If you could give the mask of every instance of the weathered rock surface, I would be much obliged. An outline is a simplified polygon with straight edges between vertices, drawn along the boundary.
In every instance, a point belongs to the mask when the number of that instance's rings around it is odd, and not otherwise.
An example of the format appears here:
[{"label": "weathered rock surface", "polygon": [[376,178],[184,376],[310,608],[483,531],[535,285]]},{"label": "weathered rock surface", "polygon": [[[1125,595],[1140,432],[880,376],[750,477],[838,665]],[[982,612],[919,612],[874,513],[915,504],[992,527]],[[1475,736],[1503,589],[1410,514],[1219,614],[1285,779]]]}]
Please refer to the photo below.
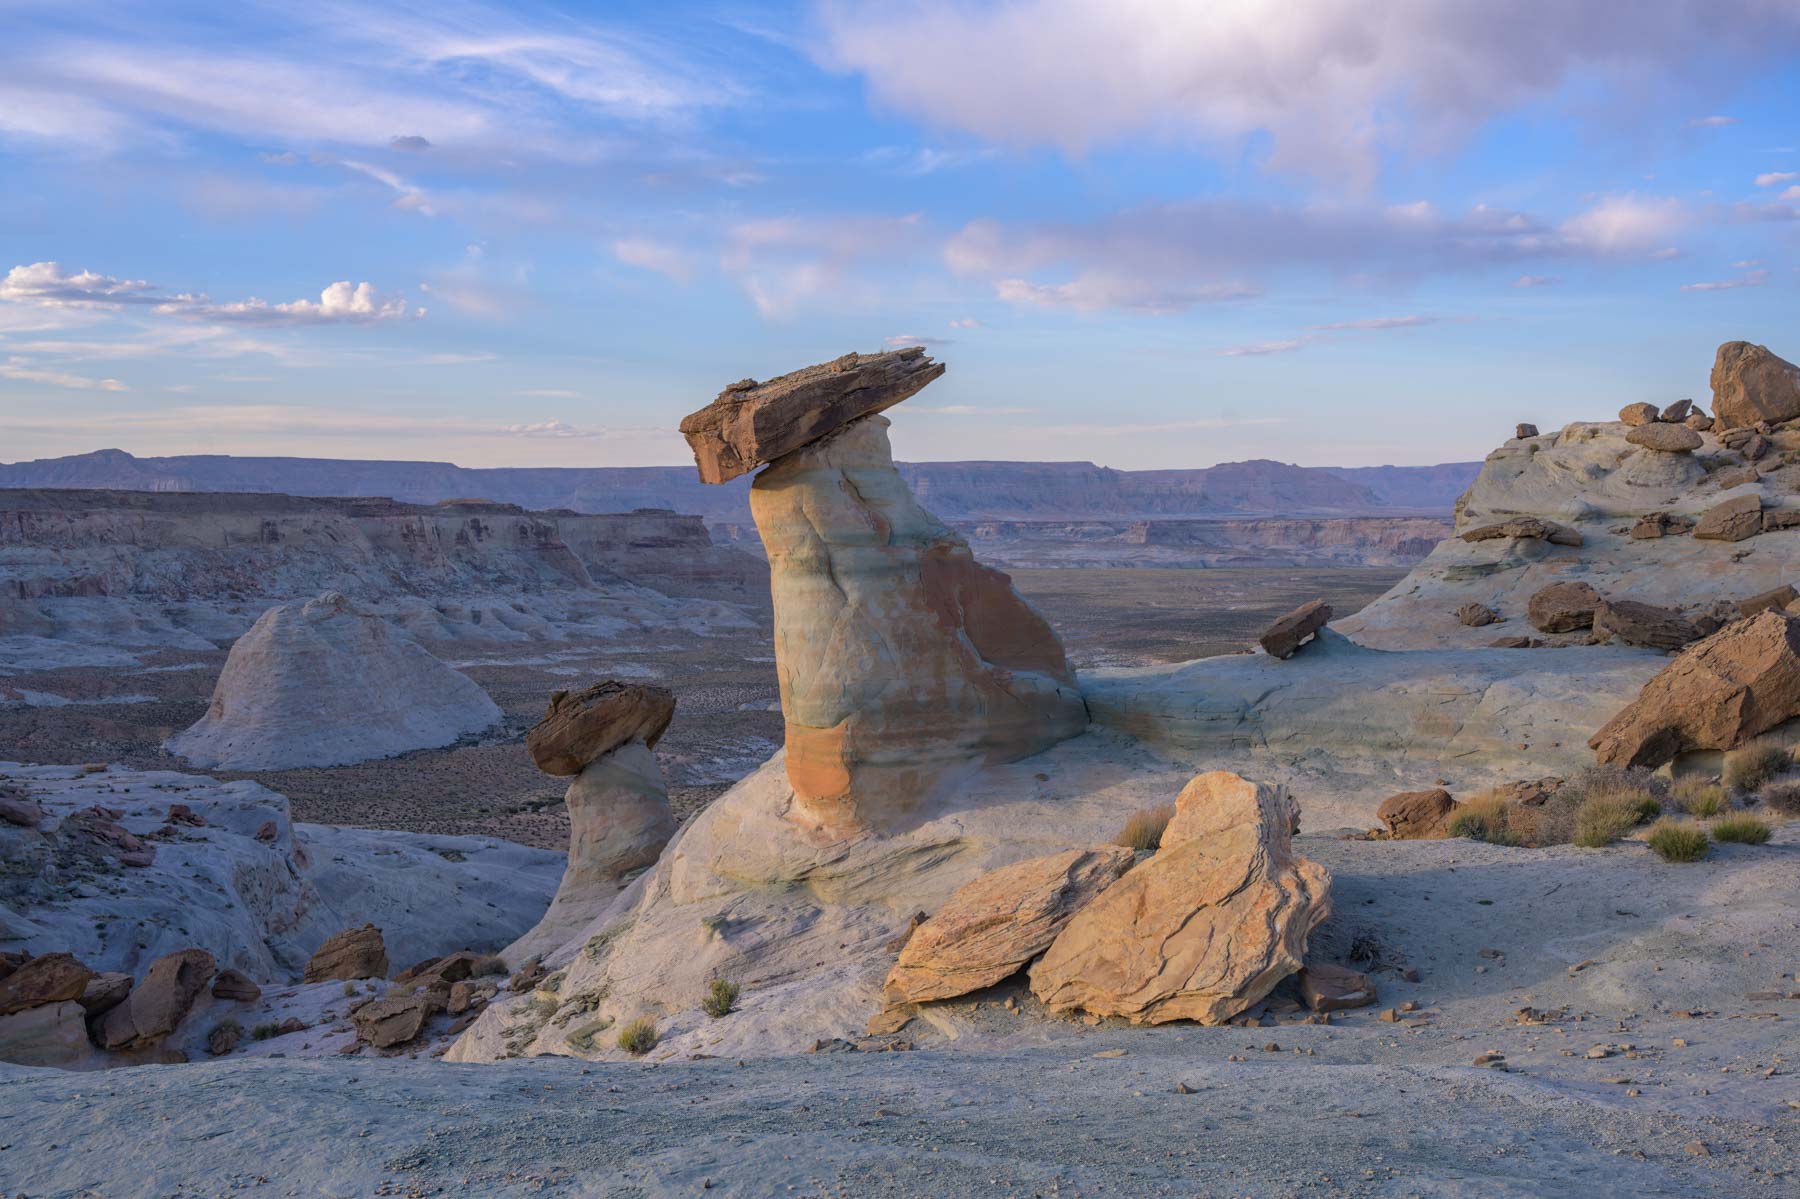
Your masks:
[{"label": "weathered rock surface", "polygon": [[1006,575],[978,564],[961,538],[918,505],[893,468],[885,418],[872,415],[783,458],[760,474],[751,488],[752,509],[770,560],[775,617],[775,652],[786,731],[786,764],[800,820],[838,828],[885,825],[934,800],[934,789],[953,771],[1026,757],[1082,730],[1087,716],[1060,643],[1048,624],[1016,593]]},{"label": "weathered rock surface", "polygon": [[200,766],[241,770],[269,770],[351,763],[447,744],[497,723],[501,713],[477,684],[430,654],[412,638],[334,592],[310,601],[271,608],[232,648],[204,718],[166,743],[169,750]]},{"label": "weathered rock surface", "polygon": [[389,996],[374,1000],[356,1009],[351,1018],[359,1040],[376,1048],[387,1048],[416,1039],[430,1016],[443,1009],[427,990],[406,995]]},{"label": "weathered rock surface", "polygon": [[1730,750],[1800,713],[1800,620],[1772,610],[1730,625],[1688,648],[1646,684],[1638,696],[1588,741],[1601,764],[1656,768],[1682,752],[1698,749]]},{"label": "weathered rock surface", "polygon": [[1626,435],[1627,442],[1656,452],[1675,453],[1690,453],[1703,445],[1703,439],[1700,434],[1682,424],[1660,423],[1640,425],[1632,429]]},{"label": "weathered rock surface", "polygon": [[1686,418],[1683,423],[1688,427],[1698,432],[1707,432],[1713,430],[1715,426],[1715,418],[1698,411],[1695,411]]},{"label": "weathered rock surface", "polygon": [[1447,820],[1459,806],[1447,790],[1437,789],[1400,793],[1382,801],[1375,814],[1386,826],[1391,836],[1397,839],[1433,839],[1445,836]]},{"label": "weathered rock surface", "polygon": [[213,977],[215,967],[212,955],[201,949],[187,949],[156,959],[144,977],[132,989],[126,999],[98,1020],[94,1037],[106,1050],[137,1049],[152,1045],[174,1032]]},{"label": "weathered rock surface", "polygon": [[390,966],[381,930],[371,923],[357,928],[343,930],[328,938],[311,957],[306,966],[303,978],[308,983],[330,980],[385,979]]},{"label": "weathered rock surface", "polygon": [[1761,498],[1753,494],[1732,497],[1705,511],[1694,526],[1692,536],[1698,539],[1736,542],[1754,536],[1762,531]]},{"label": "weathered rock surface", "polygon": [[1625,406],[1619,411],[1618,420],[1629,426],[1645,426],[1658,421],[1660,417],[1660,409],[1655,405],[1645,402],[1636,402]]},{"label": "weathered rock surface", "polygon": [[1297,811],[1284,789],[1218,771],[1198,776],[1182,792],[1158,853],[1120,878],[1075,914],[1030,973],[1033,993],[1053,1010],[1122,1016],[1140,1024],[1190,1019],[1209,1024],[1221,1023],[1258,1000],[1303,963],[1307,935],[1329,912],[1330,876],[1321,866],[1292,854],[1291,833]]},{"label": "weathered rock surface", "polygon": [[1694,623],[1675,610],[1626,599],[1602,599],[1595,607],[1592,619],[1592,627],[1596,637],[1605,638],[1615,637],[1626,644],[1666,650],[1677,649],[1697,639],[1701,633]]},{"label": "weathered rock surface", "polygon": [[554,776],[572,776],[603,755],[636,739],[653,748],[673,718],[676,700],[672,692],[660,686],[607,680],[575,692],[559,691],[552,696],[544,716],[527,734],[526,746],[539,770]]},{"label": "weathered rock surface", "polygon": [[261,998],[261,990],[255,982],[236,969],[227,968],[220,971],[214,981],[211,992],[214,997],[233,1002],[255,1002]]},{"label": "weathered rock surface", "polygon": [[1786,608],[1800,597],[1800,593],[1790,584],[1783,584],[1777,587],[1750,597],[1738,602],[1735,607],[1736,615],[1741,618],[1752,616],[1764,611]]},{"label": "weathered rock surface", "polygon": [[1692,531],[1697,521],[1692,517],[1674,515],[1664,512],[1654,512],[1641,517],[1628,533],[1630,537],[1638,540],[1653,539],[1684,534]]},{"label": "weathered rock surface", "polygon": [[1378,1000],[1378,987],[1371,976],[1348,968],[1326,963],[1308,963],[1299,975],[1298,980],[1303,1003],[1313,1012],[1329,1012],[1371,1005]]},{"label": "weathered rock surface", "polygon": [[1659,416],[1659,420],[1665,422],[1681,423],[1686,421],[1695,411],[1692,399],[1685,398],[1663,408]]},{"label": "weathered rock surface", "polygon": [[1778,357],[1765,347],[1741,341],[1723,343],[1718,349],[1711,375],[1714,415],[1720,428],[1751,427],[1761,421],[1776,423],[1800,416],[1800,368]]},{"label": "weathered rock surface", "polygon": [[1532,595],[1527,607],[1528,618],[1534,627],[1545,633],[1570,632],[1591,626],[1596,608],[1601,601],[1600,593],[1585,582],[1570,581],[1550,584]]},{"label": "weathered rock surface", "polygon": [[121,972],[102,972],[94,975],[88,982],[79,1000],[80,1004],[90,1017],[99,1015],[114,1008],[127,997],[134,983],[131,975]]},{"label": "weathered rock surface", "polygon": [[1292,656],[1303,643],[1328,624],[1332,616],[1332,608],[1322,600],[1312,600],[1279,618],[1269,626],[1259,638],[1259,643],[1267,654],[1278,659],[1286,659]]},{"label": "weathered rock surface", "polygon": [[1538,427],[1533,423],[1521,422],[1516,425],[1514,438],[1519,439],[1536,438],[1539,434]]},{"label": "weathered rock surface", "polygon": [[1553,544],[1579,547],[1585,542],[1578,531],[1556,522],[1533,517],[1517,517],[1502,522],[1472,528],[1459,534],[1462,540],[1470,543],[1490,540],[1513,539],[1531,539],[1548,541]]},{"label": "weathered rock surface", "polygon": [[84,1008],[77,1002],[63,1000],[0,1016],[0,1062],[26,1066],[72,1068],[84,1065],[96,1056],[89,1037]]},{"label": "weathered rock surface", "polygon": [[80,1000],[94,972],[67,953],[47,953],[30,959],[0,981],[0,1017],[41,1005]]},{"label": "weathered rock surface", "polygon": [[1014,863],[984,875],[958,889],[943,907],[915,930],[887,977],[882,996],[888,1008],[960,996],[1000,982],[1045,950],[1079,908],[1121,876],[1134,862],[1134,852],[1122,846],[1108,845],[1068,851]]},{"label": "weathered rock surface", "polygon": [[721,484],[813,443],[857,419],[880,412],[908,398],[944,373],[944,367],[934,362],[920,346],[872,355],[849,354],[833,361],[793,372],[762,383],[748,379],[724,389],[712,404],[684,418],[679,428],[693,450],[702,481]]},{"label": "weathered rock surface", "polygon": [[1479,627],[1495,623],[1500,619],[1498,613],[1485,604],[1471,602],[1458,607],[1455,614],[1459,623],[1469,627]]}]

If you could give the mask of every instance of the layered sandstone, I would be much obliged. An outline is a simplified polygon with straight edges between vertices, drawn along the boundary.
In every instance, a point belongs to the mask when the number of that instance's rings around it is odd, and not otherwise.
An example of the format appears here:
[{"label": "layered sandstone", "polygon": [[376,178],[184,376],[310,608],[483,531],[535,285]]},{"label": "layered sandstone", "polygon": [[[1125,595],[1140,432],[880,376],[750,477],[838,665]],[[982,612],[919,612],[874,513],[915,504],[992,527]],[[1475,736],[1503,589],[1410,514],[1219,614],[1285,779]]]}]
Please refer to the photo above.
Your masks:
[{"label": "layered sandstone", "polygon": [[1714,410],[1720,429],[1753,426],[1762,421],[1778,422],[1800,417],[1800,368],[1774,354],[1765,347],[1741,341],[1723,343],[1718,349],[1710,380],[1714,398]]},{"label": "layered sandstone", "polygon": [[673,718],[676,697],[666,688],[644,684],[607,680],[576,692],[560,691],[553,694],[543,718],[527,733],[526,746],[539,770],[554,776],[576,775],[596,759],[636,739],[653,748]]}]

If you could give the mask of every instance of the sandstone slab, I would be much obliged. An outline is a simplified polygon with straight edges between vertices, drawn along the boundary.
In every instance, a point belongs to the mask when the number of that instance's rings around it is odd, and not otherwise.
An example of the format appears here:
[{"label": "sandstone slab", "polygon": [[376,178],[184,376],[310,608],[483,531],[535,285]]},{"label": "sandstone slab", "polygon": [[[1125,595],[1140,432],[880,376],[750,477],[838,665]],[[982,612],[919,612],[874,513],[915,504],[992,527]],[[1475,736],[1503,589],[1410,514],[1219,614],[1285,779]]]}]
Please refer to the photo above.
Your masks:
[{"label": "sandstone slab", "polygon": [[1632,527],[1629,534],[1631,538],[1640,540],[1653,539],[1684,534],[1692,531],[1696,523],[1695,518],[1663,512],[1654,512],[1642,516]]},{"label": "sandstone slab", "polygon": [[1584,544],[1584,539],[1577,530],[1553,521],[1531,516],[1520,516],[1497,523],[1475,527],[1460,534],[1461,540],[1471,543],[1490,540],[1513,539],[1543,540],[1555,544],[1578,547]]},{"label": "sandstone slab", "polygon": [[654,685],[607,680],[576,692],[560,691],[553,694],[543,717],[527,734],[526,745],[539,769],[552,776],[572,776],[605,754],[636,739],[653,748],[673,718],[676,697],[668,689]]},{"label": "sandstone slab", "polygon": [[443,1009],[427,990],[413,994],[383,997],[363,1005],[354,1012],[351,1018],[359,1041],[376,1048],[386,1048],[412,1041],[421,1032],[430,1016]]},{"label": "sandstone slab", "polygon": [[1471,602],[1459,606],[1455,613],[1458,623],[1468,627],[1480,627],[1495,623],[1499,620],[1499,614],[1487,605],[1475,602]]},{"label": "sandstone slab", "polygon": [[1285,790],[1220,771],[1197,776],[1182,792],[1158,853],[1124,875],[1075,914],[1030,973],[1033,993],[1052,1010],[1121,1016],[1139,1024],[1182,1019],[1217,1025],[1238,1014],[1303,965],[1307,935],[1329,912],[1330,875],[1321,866],[1293,854],[1290,840],[1297,810]]},{"label": "sandstone slab", "polygon": [[1628,443],[1657,452],[1674,453],[1690,453],[1704,444],[1701,435],[1682,424],[1663,423],[1659,422],[1635,427],[1625,436]]},{"label": "sandstone slab", "polygon": [[1596,733],[1588,742],[1602,764],[1656,768],[1682,752],[1699,749],[1729,750],[1800,713],[1800,620],[1778,611],[1767,611],[1737,622],[1687,648],[1644,686],[1637,698]]},{"label": "sandstone slab", "polygon": [[1609,600],[1603,599],[1595,606],[1592,623],[1595,636],[1603,639],[1615,637],[1626,644],[1666,650],[1677,649],[1699,638],[1700,632],[1697,626],[1676,610],[1626,599]]},{"label": "sandstone slab", "polygon": [[1713,393],[1713,413],[1720,428],[1752,427],[1759,422],[1775,423],[1800,416],[1800,368],[1778,357],[1765,347],[1742,341],[1722,343],[1717,352],[1710,380]]},{"label": "sandstone slab", "polygon": [[1332,616],[1332,608],[1322,600],[1312,600],[1279,618],[1269,626],[1259,638],[1259,643],[1267,654],[1279,659],[1290,658],[1303,643],[1328,624]]},{"label": "sandstone slab", "polygon": [[233,1002],[255,1002],[261,998],[261,990],[256,983],[240,972],[234,969],[227,968],[219,972],[213,983],[212,992],[213,997]]},{"label": "sandstone slab", "polygon": [[73,1068],[90,1062],[95,1055],[88,1033],[84,1010],[78,1002],[64,1000],[0,1016],[0,1061],[23,1066]]},{"label": "sandstone slab", "polygon": [[1576,581],[1565,581],[1551,584],[1534,593],[1528,602],[1527,615],[1532,625],[1542,632],[1551,633],[1571,632],[1591,626],[1596,608],[1601,601],[1600,593],[1587,583]]},{"label": "sandstone slab", "polygon": [[1701,540],[1740,541],[1762,532],[1761,499],[1755,494],[1731,497],[1704,512],[1692,529],[1692,536]]},{"label": "sandstone slab", "polygon": [[359,928],[346,929],[332,935],[313,953],[304,970],[304,981],[309,983],[322,981],[385,978],[390,966],[381,930],[369,922]]},{"label": "sandstone slab", "polygon": [[114,1008],[127,997],[134,983],[131,975],[121,972],[102,972],[94,975],[88,982],[79,1000],[81,1005],[90,1017],[97,1016]]},{"label": "sandstone slab", "polygon": [[1326,963],[1308,963],[1299,975],[1298,980],[1303,1003],[1313,1012],[1328,1012],[1373,1005],[1378,1000],[1378,987],[1370,975],[1344,967]]},{"label": "sandstone slab", "polygon": [[1764,611],[1786,608],[1800,597],[1800,593],[1790,583],[1782,585],[1739,601],[1735,606],[1736,615],[1741,618],[1752,616]]},{"label": "sandstone slab", "polygon": [[1014,863],[983,875],[958,889],[943,906],[915,930],[886,979],[882,997],[888,1008],[958,996],[992,985],[1016,972],[1048,947],[1076,911],[1133,865],[1134,853],[1123,846],[1108,845],[1067,851]]},{"label": "sandstone slab", "polygon": [[137,1049],[152,1045],[174,1032],[213,977],[215,965],[211,954],[197,948],[165,955],[153,962],[143,979],[134,986],[124,1002],[108,1011],[96,1024],[96,1041],[109,1050]]},{"label": "sandstone slab", "polygon": [[0,1016],[47,1004],[79,1000],[94,972],[67,953],[46,953],[30,959],[0,981]]},{"label": "sandstone slab", "polygon": [[1448,819],[1459,806],[1447,790],[1436,789],[1396,794],[1383,801],[1377,809],[1376,815],[1386,826],[1391,836],[1397,839],[1436,839],[1444,836]]},{"label": "sandstone slab", "polygon": [[760,383],[748,379],[726,388],[710,405],[683,418],[680,429],[693,451],[701,480],[715,484],[727,482],[817,441],[857,419],[881,412],[911,396],[943,374],[945,368],[931,359],[920,346],[872,355],[851,354]]}]

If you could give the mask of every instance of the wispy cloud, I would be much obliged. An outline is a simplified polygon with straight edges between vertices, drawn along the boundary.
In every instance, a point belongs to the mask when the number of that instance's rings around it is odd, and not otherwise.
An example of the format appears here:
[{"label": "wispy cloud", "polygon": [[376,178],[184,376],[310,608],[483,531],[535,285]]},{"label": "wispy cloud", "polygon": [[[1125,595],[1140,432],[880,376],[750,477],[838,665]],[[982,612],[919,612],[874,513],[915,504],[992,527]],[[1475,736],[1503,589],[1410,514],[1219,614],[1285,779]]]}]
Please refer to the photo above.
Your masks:
[{"label": "wispy cloud", "polygon": [[1153,423],[1085,424],[1052,425],[1041,428],[1039,432],[1052,435],[1098,436],[1135,436],[1283,424],[1289,423],[1288,418],[1277,417],[1257,418],[1240,418],[1218,417]]},{"label": "wispy cloud", "polygon": [[129,390],[125,384],[113,378],[96,379],[34,365],[28,358],[15,356],[0,362],[0,377],[20,382],[33,383],[68,389],[117,392]]},{"label": "wispy cloud", "polygon": [[1380,331],[1419,327],[1441,323],[1447,318],[1433,315],[1408,315],[1368,318],[1315,325],[1313,329],[1321,331]]},{"label": "wispy cloud", "polygon": [[614,241],[612,248],[615,258],[622,263],[657,273],[681,283],[690,282],[700,266],[697,254],[669,243],[646,237],[631,237]]},{"label": "wispy cloud", "polygon": [[890,348],[903,348],[917,345],[929,347],[954,344],[954,339],[930,337],[913,334],[900,334],[884,337],[883,344]]},{"label": "wispy cloud", "polygon": [[1775,186],[1793,181],[1800,178],[1800,172],[1790,171],[1760,173],[1754,180],[1756,186],[1761,187]]},{"label": "wispy cloud", "polygon": [[1214,351],[1215,356],[1225,358],[1270,356],[1296,352],[1304,348],[1305,343],[1304,339],[1290,339],[1224,347]]},{"label": "wispy cloud", "polygon": [[1703,117],[1695,118],[1688,122],[1688,126],[1692,128],[1718,128],[1732,126],[1740,123],[1738,118],[1726,115],[1711,115]]},{"label": "wispy cloud", "polygon": [[952,416],[979,416],[1022,415],[1037,412],[1035,408],[1019,406],[949,405],[936,406],[926,405],[908,405],[906,412],[913,413]]},{"label": "wispy cloud", "polygon": [[1561,281],[1559,277],[1543,275],[1528,275],[1521,276],[1514,280],[1511,286],[1520,289],[1528,289],[1555,285]]},{"label": "wispy cloud", "polygon": [[212,322],[284,325],[375,322],[425,314],[423,309],[411,310],[403,297],[383,297],[367,282],[353,285],[346,279],[326,286],[317,301],[303,299],[275,304],[257,298],[216,304],[203,294],[168,294],[147,281],[121,279],[85,270],[70,273],[53,261],[12,267],[0,282],[0,301],[38,306],[118,309],[128,306],[144,306],[157,315]]},{"label": "wispy cloud", "polygon": [[739,223],[729,230],[720,261],[721,269],[736,280],[764,318],[786,319],[830,296],[834,303],[873,297],[873,289],[859,290],[851,271],[860,264],[901,260],[918,249],[926,231],[921,213],[898,216],[832,216],[767,218]]},{"label": "wispy cloud", "polygon": [[1713,292],[1760,286],[1768,282],[1769,272],[1765,270],[1756,270],[1738,278],[1685,284],[1679,289],[1684,292]]}]

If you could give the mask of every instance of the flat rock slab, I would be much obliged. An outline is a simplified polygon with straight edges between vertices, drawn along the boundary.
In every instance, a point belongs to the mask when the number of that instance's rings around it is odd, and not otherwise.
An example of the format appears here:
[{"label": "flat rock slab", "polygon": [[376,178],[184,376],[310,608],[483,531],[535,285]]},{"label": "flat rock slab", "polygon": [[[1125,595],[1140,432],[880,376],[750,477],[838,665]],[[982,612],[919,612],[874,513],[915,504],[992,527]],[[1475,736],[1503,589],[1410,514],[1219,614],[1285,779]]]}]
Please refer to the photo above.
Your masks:
[{"label": "flat rock slab", "polygon": [[1601,594],[1585,582],[1567,581],[1550,584],[1532,595],[1528,603],[1528,618],[1534,627],[1545,633],[1571,632],[1591,626],[1596,608],[1602,601]]},{"label": "flat rock slab", "polygon": [[1327,625],[1333,614],[1332,608],[1322,600],[1313,600],[1276,620],[1259,638],[1259,643],[1268,654],[1279,659],[1290,658],[1305,641]]},{"label": "flat rock slab", "polygon": [[653,748],[672,720],[676,703],[673,692],[659,686],[608,680],[576,692],[558,691],[552,697],[543,717],[527,734],[526,745],[539,769],[553,776],[578,775],[591,762],[636,739]]},{"label": "flat rock slab", "polygon": [[761,383],[748,379],[727,387],[710,405],[685,417],[679,427],[693,451],[702,482],[717,484],[739,477],[822,438],[858,418],[882,411],[912,396],[944,373],[944,365],[935,362],[919,346],[874,355],[848,354],[831,362],[812,366]]},{"label": "flat rock slab", "polygon": [[1704,540],[1741,541],[1762,532],[1761,498],[1751,493],[1728,499],[1707,510],[1699,519],[1692,531],[1693,538]]},{"label": "flat rock slab", "polygon": [[1637,426],[1625,435],[1627,442],[1653,451],[1675,453],[1688,453],[1701,447],[1703,440],[1700,434],[1682,424],[1659,423]]},{"label": "flat rock slab", "polygon": [[1471,543],[1489,540],[1512,539],[1544,540],[1556,544],[1577,547],[1583,545],[1584,539],[1578,531],[1560,523],[1535,517],[1521,516],[1497,523],[1476,527],[1460,534],[1461,540]]}]

